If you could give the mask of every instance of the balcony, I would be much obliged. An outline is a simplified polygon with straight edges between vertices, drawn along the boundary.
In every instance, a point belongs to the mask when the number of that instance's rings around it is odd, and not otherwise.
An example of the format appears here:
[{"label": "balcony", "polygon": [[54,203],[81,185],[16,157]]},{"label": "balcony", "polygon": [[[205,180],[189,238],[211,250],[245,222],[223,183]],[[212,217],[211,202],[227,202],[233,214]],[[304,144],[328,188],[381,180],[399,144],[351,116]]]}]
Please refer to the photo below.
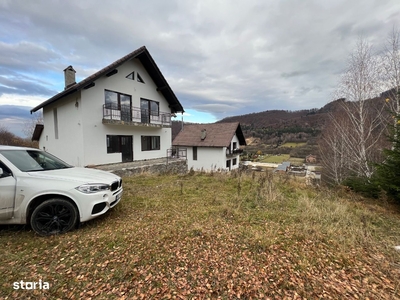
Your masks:
[{"label": "balcony", "polygon": [[103,115],[102,124],[126,125],[135,126],[160,127],[171,127],[171,113],[156,111],[150,111],[146,109],[142,109],[135,107],[126,106],[122,105],[118,107],[117,105],[103,104]]},{"label": "balcony", "polygon": [[228,148],[226,150],[226,156],[228,157],[237,156],[239,153],[239,155],[243,153],[243,149],[239,149],[239,148],[231,150],[232,149]]}]

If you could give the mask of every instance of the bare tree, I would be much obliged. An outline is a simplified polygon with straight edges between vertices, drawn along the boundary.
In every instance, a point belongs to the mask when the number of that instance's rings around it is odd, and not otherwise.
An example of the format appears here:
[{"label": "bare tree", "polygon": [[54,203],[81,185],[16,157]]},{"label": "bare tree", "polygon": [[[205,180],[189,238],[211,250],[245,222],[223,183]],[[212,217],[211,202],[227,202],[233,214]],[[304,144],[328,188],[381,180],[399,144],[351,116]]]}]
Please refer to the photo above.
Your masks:
[{"label": "bare tree", "polygon": [[27,119],[24,123],[23,131],[26,137],[27,138],[31,139],[33,135],[33,133],[37,124],[43,124],[43,116],[41,111],[32,114],[30,119]]},{"label": "bare tree", "polygon": [[393,111],[400,112],[400,99],[399,95],[400,89],[400,32],[394,28],[392,32],[385,43],[382,63],[383,69],[382,75],[383,79],[383,83],[386,84],[383,89],[388,90],[388,95],[391,96],[393,101],[390,105]]},{"label": "bare tree", "polygon": [[385,92],[384,96],[392,114],[393,114],[393,121],[395,140],[399,133],[399,129],[398,118],[400,114],[400,32],[394,27],[391,34],[388,38],[385,44],[384,51],[382,58],[382,64],[383,70],[382,74]]},{"label": "bare tree", "polygon": [[337,183],[350,174],[361,177],[371,178],[373,171],[371,163],[379,158],[379,145],[382,141],[385,130],[383,113],[385,108],[384,101],[376,96],[380,95],[381,88],[381,71],[379,59],[372,54],[372,46],[364,39],[359,39],[354,51],[349,57],[347,69],[340,79],[336,93],[338,98],[344,98],[346,101],[341,101],[337,112],[331,114],[331,123],[329,132],[325,131],[324,138],[322,144],[330,145],[332,152],[330,156],[326,155],[323,159],[324,163],[333,172],[337,172],[331,175],[333,180]]},{"label": "bare tree", "polygon": [[318,144],[319,148],[321,162],[324,169],[323,177],[324,181],[334,184],[340,184],[349,175],[350,171],[349,163],[350,165],[350,152],[345,143],[345,136],[352,134],[349,132],[343,133],[343,129],[350,129],[350,124],[345,124],[348,120],[345,115],[332,112],[329,116],[344,126],[340,129],[332,122],[325,127]]},{"label": "bare tree", "polygon": [[16,138],[14,134],[11,133],[5,125],[0,124],[0,145],[13,145]]}]

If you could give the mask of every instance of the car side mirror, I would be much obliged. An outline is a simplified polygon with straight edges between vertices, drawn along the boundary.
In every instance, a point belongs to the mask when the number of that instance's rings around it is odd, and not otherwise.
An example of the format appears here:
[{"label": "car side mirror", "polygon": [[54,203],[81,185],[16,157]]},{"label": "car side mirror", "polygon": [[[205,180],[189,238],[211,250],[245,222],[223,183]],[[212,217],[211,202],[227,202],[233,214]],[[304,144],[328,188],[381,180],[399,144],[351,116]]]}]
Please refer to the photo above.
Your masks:
[{"label": "car side mirror", "polygon": [[3,173],[3,169],[1,167],[0,169],[0,177],[2,177]]}]

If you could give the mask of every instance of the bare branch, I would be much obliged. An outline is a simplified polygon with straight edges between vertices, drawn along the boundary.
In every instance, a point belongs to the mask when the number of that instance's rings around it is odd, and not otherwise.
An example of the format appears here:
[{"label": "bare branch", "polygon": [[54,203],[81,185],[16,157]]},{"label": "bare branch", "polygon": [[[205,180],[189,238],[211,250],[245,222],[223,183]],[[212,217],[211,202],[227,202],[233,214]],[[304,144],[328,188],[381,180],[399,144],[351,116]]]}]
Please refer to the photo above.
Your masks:
[{"label": "bare branch", "polygon": [[31,139],[35,128],[36,124],[43,124],[43,116],[41,111],[31,115],[31,118],[26,120],[24,123],[23,131],[26,137],[27,138]]},{"label": "bare branch", "polygon": [[[386,128],[384,115],[385,107],[385,103],[379,96],[381,92],[382,69],[380,63],[380,58],[372,54],[372,47],[365,39],[359,39],[354,51],[349,57],[347,70],[341,77],[337,88],[336,95],[340,98],[345,98],[345,101],[340,102],[339,109],[335,114],[331,114],[331,125],[325,131],[325,136],[322,142],[326,151],[326,147],[330,148],[330,156],[326,156],[325,163],[325,167],[329,169],[334,181],[338,183],[347,176],[351,175],[361,176],[369,178],[372,176],[374,170],[370,163],[377,159],[380,150],[378,146],[382,144],[383,138],[382,138]],[[340,170],[333,170],[338,167]]]}]

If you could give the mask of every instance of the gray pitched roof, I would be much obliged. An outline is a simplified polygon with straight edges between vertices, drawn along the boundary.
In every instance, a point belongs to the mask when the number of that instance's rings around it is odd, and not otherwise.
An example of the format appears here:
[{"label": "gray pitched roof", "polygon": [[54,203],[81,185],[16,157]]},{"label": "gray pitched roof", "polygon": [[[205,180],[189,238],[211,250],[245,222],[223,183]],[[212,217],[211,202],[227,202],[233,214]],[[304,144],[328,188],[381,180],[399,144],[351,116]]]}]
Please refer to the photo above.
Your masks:
[{"label": "gray pitched roof", "polygon": [[[173,146],[188,146],[211,147],[225,147],[229,146],[232,139],[235,134],[236,134],[239,140],[239,145],[246,145],[246,142],[240,126],[240,122],[235,122],[233,123],[223,123],[201,124],[185,124],[182,131],[181,130],[173,141]],[[205,129],[206,133],[201,134]],[[204,140],[201,138],[205,136]]]},{"label": "gray pitched roof", "polygon": [[155,83],[158,89],[164,96],[168,102],[172,112],[185,112],[182,106],[167,82],[145,46],[142,47],[134,51],[123,57],[97,72],[78,83],[71,86],[35,107],[31,111],[31,113],[36,111],[66,96],[75,92],[86,88],[93,84],[96,80],[114,70],[124,63],[134,58],[139,59]]}]

